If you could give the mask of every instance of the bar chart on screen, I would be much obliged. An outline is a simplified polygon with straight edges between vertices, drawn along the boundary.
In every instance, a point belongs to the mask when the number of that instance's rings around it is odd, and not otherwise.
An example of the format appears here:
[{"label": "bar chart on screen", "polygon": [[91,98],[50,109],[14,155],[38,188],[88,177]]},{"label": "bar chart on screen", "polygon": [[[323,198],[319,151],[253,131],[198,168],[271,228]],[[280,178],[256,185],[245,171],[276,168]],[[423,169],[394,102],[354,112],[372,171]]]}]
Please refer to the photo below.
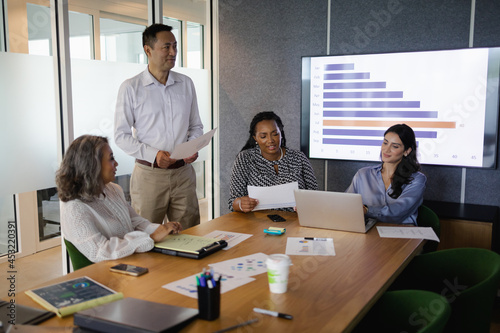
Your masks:
[{"label": "bar chart on screen", "polygon": [[483,162],[486,119],[485,112],[488,101],[488,49],[459,52],[424,52],[325,57],[312,57],[310,64],[309,156],[313,158],[324,158],[369,161],[378,161],[385,131],[392,125],[404,123],[414,130],[417,142],[419,162],[426,164],[481,167]]}]

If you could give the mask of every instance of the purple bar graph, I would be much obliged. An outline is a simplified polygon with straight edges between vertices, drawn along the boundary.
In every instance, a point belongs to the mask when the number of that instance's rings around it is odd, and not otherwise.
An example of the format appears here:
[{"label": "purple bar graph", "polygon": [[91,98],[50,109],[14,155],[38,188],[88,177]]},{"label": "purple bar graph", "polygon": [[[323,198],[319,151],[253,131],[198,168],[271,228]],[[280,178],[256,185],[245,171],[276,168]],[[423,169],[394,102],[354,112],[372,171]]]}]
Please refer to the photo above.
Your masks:
[{"label": "purple bar graph", "polygon": [[324,76],[324,80],[337,80],[356,79],[369,79],[370,77],[370,73],[336,73],[334,74],[325,74]]},{"label": "purple bar graph", "polygon": [[325,71],[332,70],[353,70],[354,68],[354,63],[349,63],[345,64],[328,64],[324,66]]},{"label": "purple bar graph", "polygon": [[420,108],[420,101],[342,101],[344,102],[336,101],[327,101],[322,105],[326,108]]},{"label": "purple bar graph", "polygon": [[357,139],[339,139],[327,138],[323,138],[323,144],[327,144],[346,145],[367,146],[381,146],[383,140],[379,140]]},{"label": "purple bar graph", "polygon": [[[376,137],[380,138],[384,136],[385,130],[370,130],[348,129],[323,129],[323,135],[353,136]],[[416,138],[437,138],[437,131],[414,131]]]},{"label": "purple bar graph", "polygon": [[324,83],[323,88],[326,89],[371,89],[378,88],[385,89],[386,87],[386,82],[340,82],[338,83]]},{"label": "purple bar graph", "polygon": [[371,111],[349,110],[339,110],[337,111],[324,111],[323,114],[324,117],[352,117],[389,118],[397,117],[400,118],[438,118],[438,111]]},{"label": "purple bar graph", "polygon": [[325,92],[323,96],[326,98],[403,98],[403,92],[401,91],[353,91],[351,92]]}]

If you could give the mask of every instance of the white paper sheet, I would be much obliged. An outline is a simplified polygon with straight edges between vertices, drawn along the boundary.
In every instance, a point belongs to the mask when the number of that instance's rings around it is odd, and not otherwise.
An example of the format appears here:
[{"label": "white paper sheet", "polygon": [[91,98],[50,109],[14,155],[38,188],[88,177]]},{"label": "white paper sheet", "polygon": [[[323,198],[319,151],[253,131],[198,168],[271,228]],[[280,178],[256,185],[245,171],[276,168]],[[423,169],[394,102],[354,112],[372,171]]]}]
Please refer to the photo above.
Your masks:
[{"label": "white paper sheet", "polygon": [[232,232],[231,232],[215,230],[204,236],[206,238],[213,238],[223,240],[224,240],[229,244],[222,250],[227,250],[238,244],[243,241],[252,236],[254,235],[250,234],[247,234]]},{"label": "white paper sheet", "polygon": [[[221,277],[221,294],[255,280],[252,276],[267,272],[267,268],[265,262],[267,258],[267,255],[263,253],[256,253],[254,254],[217,263],[208,265],[214,270],[214,277],[216,278]],[[201,271],[199,274],[195,274],[179,280],[163,285],[162,287],[189,297],[197,298],[197,288],[196,275],[201,275]]]},{"label": "white paper sheet", "polygon": [[209,144],[217,128],[215,128],[210,131],[199,137],[190,141],[188,141],[176,146],[170,156],[173,159],[182,159],[187,158],[193,155],[200,150]]},{"label": "white paper sheet", "polygon": [[[189,297],[197,299],[197,287],[196,276],[201,274],[196,274],[185,278],[166,284],[161,287],[181,294]],[[221,287],[221,294],[253,281],[256,279],[249,277],[244,277],[237,275],[229,273],[223,272],[219,272],[215,269],[214,275],[217,279],[220,275],[221,277],[220,283]]]},{"label": "white paper sheet", "polygon": [[334,256],[336,255],[332,238],[322,238],[306,239],[303,237],[288,237],[287,241],[286,250],[286,255],[311,255],[330,256]]},{"label": "white paper sheet", "polygon": [[249,277],[267,272],[266,260],[268,256],[263,253],[255,253],[255,254],[228,260],[221,262],[209,265],[217,271],[222,272],[229,274],[233,274],[239,276],[244,276]]},{"label": "white paper sheet", "polygon": [[254,209],[254,211],[259,210],[271,209],[275,208],[294,207],[296,206],[294,194],[294,190],[298,188],[298,182],[294,182],[285,184],[266,187],[248,186],[248,194],[250,198],[258,199],[259,203]]},{"label": "white paper sheet", "polygon": [[376,226],[380,237],[389,238],[399,238],[420,239],[424,239],[431,240],[439,242],[440,241],[434,231],[431,227],[388,227]]}]

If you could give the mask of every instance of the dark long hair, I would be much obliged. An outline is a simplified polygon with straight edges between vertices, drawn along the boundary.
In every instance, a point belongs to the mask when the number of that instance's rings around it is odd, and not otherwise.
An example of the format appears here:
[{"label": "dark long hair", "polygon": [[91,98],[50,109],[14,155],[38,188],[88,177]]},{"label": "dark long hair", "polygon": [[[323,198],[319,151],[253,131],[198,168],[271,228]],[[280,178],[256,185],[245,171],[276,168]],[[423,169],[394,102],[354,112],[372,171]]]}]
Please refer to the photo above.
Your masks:
[{"label": "dark long hair", "polygon": [[56,174],[56,181],[59,199],[64,202],[76,199],[84,201],[92,201],[99,196],[103,189],[104,185],[101,175],[101,163],[104,147],[109,144],[107,138],[99,136],[89,135],[82,135],[72,142],[66,152],[60,167]]},{"label": "dark long hair", "polygon": [[255,115],[250,125],[249,134],[249,138],[244,146],[240,151],[253,148],[257,146],[257,144],[254,138],[255,134],[256,126],[259,122],[266,120],[274,120],[276,123],[281,133],[281,147],[286,147],[286,141],[283,124],[279,116],[272,111],[265,111],[259,113]]},{"label": "dark long hair", "polygon": [[404,146],[405,151],[411,148],[411,152],[406,156],[404,156],[394,172],[391,185],[392,185],[392,192],[388,195],[395,199],[396,199],[402,194],[402,186],[405,184],[409,184],[414,178],[410,176],[421,169],[420,165],[417,159],[417,151],[415,135],[411,127],[405,124],[392,125],[384,134],[384,138],[387,133],[395,133],[398,135]]}]

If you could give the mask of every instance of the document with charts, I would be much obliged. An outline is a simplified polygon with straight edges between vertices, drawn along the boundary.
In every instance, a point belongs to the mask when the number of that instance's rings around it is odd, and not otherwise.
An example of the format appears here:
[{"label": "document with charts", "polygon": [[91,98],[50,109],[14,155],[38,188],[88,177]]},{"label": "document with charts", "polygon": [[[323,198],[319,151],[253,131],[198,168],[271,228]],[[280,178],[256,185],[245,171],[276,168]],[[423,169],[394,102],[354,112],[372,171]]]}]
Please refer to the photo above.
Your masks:
[{"label": "document with charts", "polygon": [[287,237],[286,254],[289,255],[309,255],[330,256],[334,256],[336,255],[334,247],[334,243],[332,238],[319,238],[297,237]]},{"label": "document with charts", "polygon": [[440,241],[433,229],[430,227],[386,227],[376,226],[380,237],[391,238],[401,238],[420,239],[424,239],[431,240],[439,242]]}]

